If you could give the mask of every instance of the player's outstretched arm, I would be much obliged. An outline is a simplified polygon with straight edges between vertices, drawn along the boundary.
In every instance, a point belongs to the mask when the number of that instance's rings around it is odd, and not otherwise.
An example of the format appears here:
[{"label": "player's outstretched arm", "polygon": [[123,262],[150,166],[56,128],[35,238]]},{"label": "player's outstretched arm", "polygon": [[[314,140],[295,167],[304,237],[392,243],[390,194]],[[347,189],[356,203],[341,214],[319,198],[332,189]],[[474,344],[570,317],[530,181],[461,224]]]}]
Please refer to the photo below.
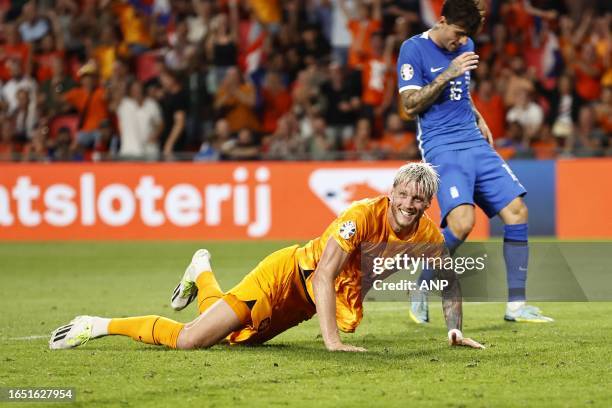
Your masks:
[{"label": "player's outstretched arm", "polygon": [[330,238],[324,250],[320,261],[314,273],[313,280],[313,289],[318,317],[322,335],[326,348],[331,351],[343,351],[362,352],[367,350],[363,348],[344,344],[341,341],[336,320],[336,311],[335,280],[344,265],[349,258],[349,254],[344,251],[336,242],[333,238]]},{"label": "player's outstretched arm", "polygon": [[437,279],[445,280],[449,283],[442,291],[443,311],[447,325],[449,344],[452,346],[466,346],[481,349],[486,347],[470,338],[464,338],[462,332],[462,295],[459,281],[454,271],[449,269],[437,270]]},{"label": "player's outstretched arm", "polygon": [[413,116],[427,109],[438,97],[447,85],[449,81],[462,75],[466,72],[475,69],[478,65],[478,55],[473,52],[465,52],[454,59],[446,70],[439,75],[429,84],[417,90],[413,89],[404,90],[401,94],[402,103],[407,114]]}]

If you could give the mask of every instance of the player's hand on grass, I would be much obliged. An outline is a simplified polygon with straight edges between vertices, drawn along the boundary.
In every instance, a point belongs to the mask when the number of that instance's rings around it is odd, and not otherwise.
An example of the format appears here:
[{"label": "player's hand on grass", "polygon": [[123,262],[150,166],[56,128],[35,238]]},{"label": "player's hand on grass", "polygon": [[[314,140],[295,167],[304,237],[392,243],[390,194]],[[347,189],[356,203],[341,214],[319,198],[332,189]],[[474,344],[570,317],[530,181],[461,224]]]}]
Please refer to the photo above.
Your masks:
[{"label": "player's hand on grass", "polygon": [[469,71],[476,69],[479,61],[479,57],[476,53],[472,52],[464,52],[453,60],[450,65],[447,69],[446,72],[450,80],[458,77],[464,74]]},{"label": "player's hand on grass", "polygon": [[332,344],[326,345],[328,351],[332,351],[353,352],[365,352],[368,350],[364,348],[341,343],[334,343]]},{"label": "player's hand on grass", "polygon": [[470,338],[464,338],[460,330],[455,329],[451,329],[448,334],[449,344],[452,346],[463,346],[470,347],[478,349],[485,349],[485,346],[481,344]]}]

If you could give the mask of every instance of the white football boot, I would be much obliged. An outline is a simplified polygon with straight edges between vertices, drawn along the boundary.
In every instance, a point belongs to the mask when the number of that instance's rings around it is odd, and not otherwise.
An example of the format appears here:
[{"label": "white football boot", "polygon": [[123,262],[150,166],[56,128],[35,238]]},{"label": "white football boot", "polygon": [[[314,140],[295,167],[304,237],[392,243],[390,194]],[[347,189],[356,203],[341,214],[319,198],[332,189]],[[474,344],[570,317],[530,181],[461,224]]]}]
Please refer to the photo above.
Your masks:
[{"label": "white football boot", "polygon": [[210,264],[211,255],[207,249],[199,249],[193,256],[191,262],[186,269],[182,279],[173,291],[171,298],[171,305],[173,309],[179,311],[188,306],[191,302],[197,298],[198,289],[195,283],[197,277],[201,272],[208,271],[212,271]]}]

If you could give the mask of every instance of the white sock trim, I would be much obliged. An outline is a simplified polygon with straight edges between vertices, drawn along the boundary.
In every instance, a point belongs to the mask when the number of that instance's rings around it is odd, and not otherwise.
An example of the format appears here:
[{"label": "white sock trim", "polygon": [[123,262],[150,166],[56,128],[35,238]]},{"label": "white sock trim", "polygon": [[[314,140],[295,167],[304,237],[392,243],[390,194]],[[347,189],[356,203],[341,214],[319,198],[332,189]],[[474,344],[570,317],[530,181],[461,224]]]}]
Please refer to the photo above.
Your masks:
[{"label": "white sock trim", "polygon": [[514,312],[516,311],[525,305],[525,301],[513,301],[507,303],[507,310]]},{"label": "white sock trim", "polygon": [[111,319],[109,318],[93,317],[92,337],[94,338],[108,335],[109,334],[108,329]]}]

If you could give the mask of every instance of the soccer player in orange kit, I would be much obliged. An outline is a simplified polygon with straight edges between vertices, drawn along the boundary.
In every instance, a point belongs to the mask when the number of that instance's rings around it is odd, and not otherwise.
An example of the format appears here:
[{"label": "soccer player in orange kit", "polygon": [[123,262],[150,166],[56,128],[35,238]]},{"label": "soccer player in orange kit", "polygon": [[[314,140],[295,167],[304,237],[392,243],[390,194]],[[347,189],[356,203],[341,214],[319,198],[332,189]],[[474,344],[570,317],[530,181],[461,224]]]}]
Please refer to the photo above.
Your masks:
[{"label": "soccer player in orange kit", "polygon": [[[51,349],[74,348],[94,338],[110,335],[124,335],[145,343],[184,349],[204,348],[226,341],[232,344],[261,344],[318,313],[321,331],[326,348],[331,351],[367,351],[363,348],[342,343],[338,331],[353,332],[361,321],[363,309],[362,300],[368,289],[368,272],[362,272],[362,261],[381,255],[389,248],[420,248],[413,256],[421,256],[425,247],[429,247],[429,255],[442,256],[446,254],[442,235],[433,221],[424,213],[436,193],[439,181],[436,171],[427,163],[411,163],[401,167],[396,174],[390,195],[355,202],[332,222],[321,236],[302,246],[295,245],[272,253],[257,265],[237,286],[225,293],[220,289],[212,271],[209,252],[203,248],[195,253],[170,301],[175,310],[181,310],[197,298],[199,317],[186,325],[160,316],[147,316],[111,319],[81,315],[52,333],[49,345]],[[449,344],[485,348],[480,344],[462,335],[462,301],[459,283],[453,270],[441,269],[437,275],[449,283],[442,292],[443,308],[449,334]]]}]

